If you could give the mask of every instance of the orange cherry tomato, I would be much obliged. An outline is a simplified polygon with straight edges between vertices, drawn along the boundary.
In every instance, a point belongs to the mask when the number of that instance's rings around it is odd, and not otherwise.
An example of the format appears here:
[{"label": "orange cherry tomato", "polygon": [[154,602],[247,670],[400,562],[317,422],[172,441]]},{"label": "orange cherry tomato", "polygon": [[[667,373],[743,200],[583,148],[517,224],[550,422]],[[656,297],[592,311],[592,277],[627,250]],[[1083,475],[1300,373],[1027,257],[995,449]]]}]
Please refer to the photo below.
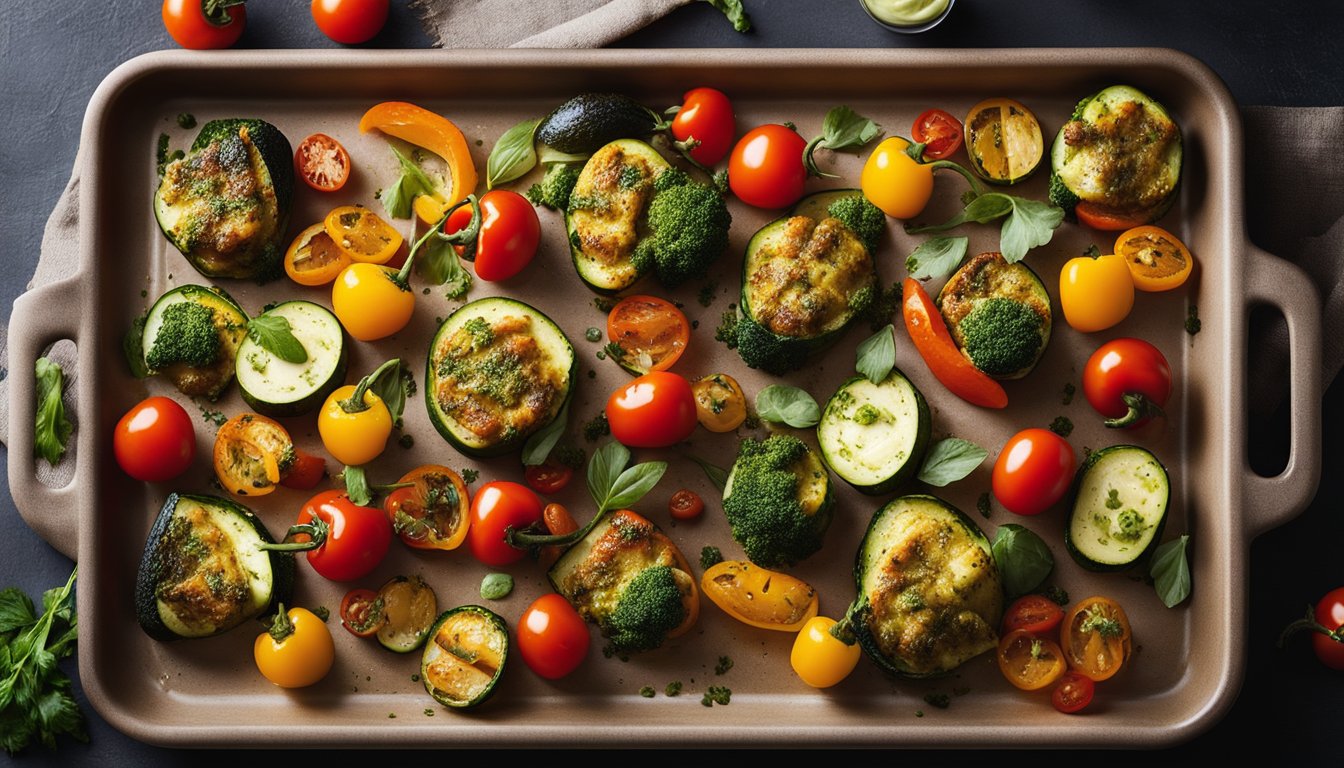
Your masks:
[{"label": "orange cherry tomato", "polygon": [[1023,690],[1038,690],[1055,682],[1065,673],[1067,666],[1061,647],[1052,640],[1025,630],[1018,629],[1001,638],[996,655],[1001,672],[1016,687]]},{"label": "orange cherry tomato", "polygon": [[860,185],[865,197],[888,216],[903,220],[912,219],[922,212],[931,198],[934,186],[933,167],[918,161],[907,153],[912,144],[902,137],[892,136],[881,141],[866,160],[860,176]]},{"label": "orange cherry tomato", "polygon": [[685,314],[672,303],[664,299],[643,295],[625,297],[613,307],[608,316],[607,331],[609,339],[620,346],[624,353],[620,360],[623,367],[637,373],[667,370],[680,358],[689,342],[690,326]]},{"label": "orange cherry tomato", "polygon": [[305,183],[314,190],[325,192],[337,191],[343,187],[348,180],[351,169],[350,158],[345,148],[335,139],[325,134],[317,133],[305,138],[296,149],[295,158],[296,170]]},{"label": "orange cherry tomato", "polygon": [[729,375],[716,373],[700,378],[692,384],[696,400],[698,420],[708,431],[718,433],[731,432],[745,422],[747,416],[746,399],[739,383]]},{"label": "orange cherry tomato", "polygon": [[316,286],[331,283],[352,261],[349,255],[335,244],[326,231],[324,223],[319,222],[303,230],[292,242],[285,256],[284,267],[287,275],[296,283],[306,286]]},{"label": "orange cherry tomato", "polygon": [[975,405],[997,409],[1007,407],[1007,395],[1001,384],[976,368],[957,347],[947,328],[940,312],[919,281],[907,277],[903,284],[903,314],[906,327],[914,344],[935,377],[957,396]]},{"label": "orange cherry tomato", "polygon": [[1076,713],[1087,707],[1092,701],[1095,691],[1095,683],[1089,678],[1075,671],[1071,670],[1063,674],[1052,694],[1052,704],[1059,712],[1069,714]]},{"label": "orange cherry tomato", "polygon": [[407,546],[419,549],[453,550],[461,545],[467,536],[469,524],[469,496],[465,483],[456,471],[442,465],[423,465],[408,472],[399,479],[398,484],[411,483],[409,487],[397,488],[386,497],[383,505],[396,533]]},{"label": "orange cherry tomato", "polygon": [[207,18],[203,8],[204,0],[163,0],[161,15],[166,28],[172,38],[183,48],[199,50],[228,48],[235,44],[242,35],[246,22],[246,9],[242,3],[219,9],[216,13],[222,14],[224,23],[218,25]]},{"label": "orange cherry tomato", "polygon": [[1082,201],[1076,205],[1074,213],[1080,223],[1090,228],[1105,231],[1121,231],[1140,226],[1156,218],[1153,209],[1145,209],[1138,211],[1128,211],[1113,209],[1100,204]]},{"label": "orange cherry tomato", "polygon": [[1080,601],[1070,610],[1061,626],[1061,645],[1071,669],[1094,681],[1107,680],[1118,672],[1132,653],[1132,631],[1122,606],[1109,598],[1094,596]]},{"label": "orange cherry tomato", "polygon": [[802,197],[807,176],[802,158],[807,142],[795,131],[784,125],[766,124],[748,131],[735,145],[730,156],[728,181],[732,192],[745,204],[760,208],[777,209],[792,205]]},{"label": "orange cherry tomato", "polygon": [[321,456],[305,452],[295,447],[295,458],[287,472],[282,473],[280,484],[288,488],[302,490],[311,490],[321,481],[326,474],[326,460]]},{"label": "orange cherry tomato", "polygon": [[1126,261],[1136,288],[1141,291],[1152,292],[1171,290],[1184,284],[1192,271],[1194,260],[1186,246],[1172,234],[1156,226],[1141,226],[1124,231],[1116,240],[1115,253]]},{"label": "orange cherry tomato", "polygon": [[401,247],[404,238],[398,231],[374,212],[361,206],[347,205],[332,210],[324,219],[324,229],[333,242],[355,262],[383,264],[389,261]]},{"label": "orange cherry tomato", "polygon": [[1038,514],[1058,502],[1068,490],[1076,468],[1076,461],[1072,447],[1064,438],[1047,429],[1028,428],[1011,437],[998,456],[992,471],[992,488],[995,498],[1008,510],[1020,515],[1033,515]]}]

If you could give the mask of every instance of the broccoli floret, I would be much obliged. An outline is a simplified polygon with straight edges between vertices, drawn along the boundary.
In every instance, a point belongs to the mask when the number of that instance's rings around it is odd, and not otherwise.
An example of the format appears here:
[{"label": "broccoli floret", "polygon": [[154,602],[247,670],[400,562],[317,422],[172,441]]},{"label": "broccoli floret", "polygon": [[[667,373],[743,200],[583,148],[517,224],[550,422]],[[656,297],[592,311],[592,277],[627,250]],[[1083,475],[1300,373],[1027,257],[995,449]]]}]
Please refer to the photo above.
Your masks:
[{"label": "broccoli floret", "polygon": [[875,304],[879,297],[879,290],[875,285],[870,284],[863,286],[849,296],[848,306],[851,313],[856,316],[867,316],[873,312]]},{"label": "broccoli floret", "polygon": [[662,171],[653,181],[654,193],[646,213],[650,234],[639,243],[632,254],[632,262],[639,271],[652,269],[665,287],[674,287],[689,279],[704,277],[710,265],[727,249],[731,216],[723,197],[714,187],[694,182],[678,168]]},{"label": "broccoli floret", "polygon": [[212,308],[194,301],[181,301],[164,308],[162,323],[144,360],[151,369],[158,370],[175,363],[183,363],[192,368],[209,366],[217,360],[220,349],[220,339],[215,324],[215,313]]},{"label": "broccoli floret", "polygon": [[753,563],[766,568],[785,567],[802,560],[819,550],[832,518],[828,491],[820,503],[813,503],[810,511],[800,498],[800,477],[825,472],[819,461],[799,438],[784,434],[775,434],[763,441],[744,439],[739,446],[739,453],[731,473],[730,494],[723,499],[723,508],[733,536]]},{"label": "broccoli floret", "polygon": [[1006,376],[1031,367],[1037,359],[1043,343],[1042,334],[1043,320],[1032,308],[1025,304],[1008,298],[996,297],[978,302],[961,321],[960,328],[965,350],[974,365],[986,374],[993,376]]},{"label": "broccoli floret", "polygon": [[526,197],[535,206],[542,206],[555,210],[564,211],[568,206],[571,193],[578,179],[580,170],[578,166],[562,163],[550,164],[541,182],[533,185],[526,191]]},{"label": "broccoli floret", "polygon": [[1052,173],[1049,180],[1048,198],[1051,203],[1065,211],[1066,217],[1072,220],[1075,215],[1075,209],[1080,199],[1063,181],[1057,173]]},{"label": "broccoli floret", "polygon": [[827,209],[828,215],[840,221],[857,236],[871,254],[877,251],[882,235],[886,228],[886,218],[884,213],[861,195],[852,195],[835,200]]},{"label": "broccoli floret", "polygon": [[651,650],[660,646],[669,632],[681,624],[686,616],[682,593],[677,583],[674,571],[669,565],[645,567],[624,589],[615,608],[607,619],[604,634],[617,652]]},{"label": "broccoli floret", "polygon": [[736,347],[744,362],[750,367],[778,375],[802,368],[806,362],[809,351],[806,345],[797,343],[793,340],[781,338],[750,318],[740,317],[735,325],[736,335]]}]

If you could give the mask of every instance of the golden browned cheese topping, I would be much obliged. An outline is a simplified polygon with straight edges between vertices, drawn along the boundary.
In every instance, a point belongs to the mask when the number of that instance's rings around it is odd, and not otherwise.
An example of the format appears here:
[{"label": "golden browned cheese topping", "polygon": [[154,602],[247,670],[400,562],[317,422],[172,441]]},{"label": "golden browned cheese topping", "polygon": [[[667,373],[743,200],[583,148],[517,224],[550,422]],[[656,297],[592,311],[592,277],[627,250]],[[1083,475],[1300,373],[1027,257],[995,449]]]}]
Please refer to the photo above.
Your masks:
[{"label": "golden browned cheese topping", "polygon": [[682,568],[675,545],[647,521],[640,522],[615,512],[609,526],[593,545],[582,562],[566,573],[558,587],[586,619],[610,615],[628,584],[641,572],[649,567],[664,565],[677,569]]},{"label": "golden browned cheese topping", "polygon": [[474,318],[440,341],[433,353],[438,379],[434,396],[443,412],[484,441],[495,442],[530,432],[539,425],[549,422],[559,408],[565,391],[567,371],[561,370],[538,343],[532,332],[532,320],[526,316],[505,315],[491,322],[483,318]]},{"label": "golden browned cheese topping", "polygon": [[1001,609],[1001,586],[992,557],[952,521],[931,517],[922,517],[912,523],[884,555],[869,593],[871,614],[868,620],[871,633],[884,656],[899,660],[910,673],[925,674],[947,671],[997,644],[997,611]]},{"label": "golden browned cheese topping", "polygon": [[207,631],[236,624],[248,611],[251,598],[248,573],[238,558],[229,535],[214,523],[208,511],[200,507],[182,505],[170,524],[162,550],[163,573],[156,590],[156,597],[184,624]]},{"label": "golden browned cheese topping", "polygon": [[860,240],[837,219],[827,218],[819,222],[809,217],[795,216],[786,221],[782,232],[760,247],[754,255],[747,288],[752,314],[758,323],[776,334],[792,337],[813,337],[842,326],[849,317],[849,301],[859,290],[874,283],[875,273],[871,256]]},{"label": "golden browned cheese topping", "polygon": [[1168,153],[1179,140],[1179,130],[1170,119],[1149,109],[1141,102],[1128,101],[1115,104],[1091,122],[1075,120],[1065,124],[1063,134],[1066,145],[1077,154],[1069,163],[1083,162],[1077,173],[1089,179],[1086,185],[1071,185],[1082,199],[1122,209],[1139,209],[1157,205],[1172,191],[1172,178],[1168,171]]},{"label": "golden browned cheese topping", "polygon": [[504,645],[506,640],[488,618],[472,611],[460,611],[444,621],[432,639],[433,646],[427,655],[432,657],[424,670],[428,683],[451,700],[462,702],[469,702],[484,693],[504,662]]},{"label": "golden browned cheese topping", "polygon": [[939,295],[939,308],[949,330],[960,348],[966,346],[960,323],[979,301],[995,297],[1010,299],[1026,305],[1040,317],[1044,328],[1051,328],[1051,315],[1049,303],[1038,294],[1036,278],[1024,264],[1009,264],[999,252],[985,252],[974,257],[954,273]]},{"label": "golden browned cheese topping", "polygon": [[576,231],[584,255],[604,265],[610,266],[627,262],[643,233],[639,225],[640,218],[652,193],[651,180],[655,173],[647,158],[638,154],[625,152],[618,144],[601,150],[585,166],[570,203]]}]

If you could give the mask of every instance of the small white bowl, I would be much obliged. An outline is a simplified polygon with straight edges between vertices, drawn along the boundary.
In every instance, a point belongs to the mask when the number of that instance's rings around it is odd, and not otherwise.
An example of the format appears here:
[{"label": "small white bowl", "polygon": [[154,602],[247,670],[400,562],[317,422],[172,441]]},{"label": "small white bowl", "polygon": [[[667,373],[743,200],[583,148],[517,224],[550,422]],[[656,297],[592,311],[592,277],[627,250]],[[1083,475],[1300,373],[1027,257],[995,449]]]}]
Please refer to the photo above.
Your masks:
[{"label": "small white bowl", "polygon": [[941,23],[951,12],[955,4],[955,0],[949,0],[945,9],[936,17],[930,20],[911,25],[899,25],[890,23],[879,18],[869,6],[868,0],[859,0],[861,6],[874,22],[891,31],[904,34],[916,34],[928,31]]}]

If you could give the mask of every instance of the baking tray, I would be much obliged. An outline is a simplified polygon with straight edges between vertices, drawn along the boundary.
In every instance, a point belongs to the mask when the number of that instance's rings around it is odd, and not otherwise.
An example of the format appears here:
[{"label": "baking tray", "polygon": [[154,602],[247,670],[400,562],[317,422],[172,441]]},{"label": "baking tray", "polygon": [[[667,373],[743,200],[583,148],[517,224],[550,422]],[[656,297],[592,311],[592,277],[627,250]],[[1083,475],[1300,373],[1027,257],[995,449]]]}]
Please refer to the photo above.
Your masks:
[{"label": "baking tray", "polygon": [[[1319,307],[1302,272],[1248,244],[1243,224],[1241,123],[1221,81],[1199,61],[1169,50],[776,50],[673,51],[163,52],[138,57],[114,71],[93,95],[83,129],[80,266],[75,275],[16,300],[10,328],[10,370],[25,370],[47,344],[66,337],[77,342],[80,367],[75,481],[61,489],[41,485],[27,461],[10,462],[10,485],[21,513],[41,532],[78,530],[81,681],[91,704],[115,727],[148,743],[185,746],[846,747],[1159,747],[1187,740],[1215,723],[1233,703],[1243,678],[1249,541],[1300,512],[1315,491],[1319,470]],[[930,105],[961,114],[982,97],[1011,96],[1033,108],[1051,138],[1079,98],[1118,81],[1143,88],[1168,106],[1184,130],[1186,163],[1179,204],[1164,220],[1195,250],[1200,266],[1185,290],[1140,296],[1130,319],[1108,332],[1086,335],[1068,329],[1055,302],[1057,332],[1034,374],[1009,385],[1010,409],[989,413],[960,402],[932,378],[897,322],[898,363],[932,404],[935,436],[958,435],[990,449],[990,459],[968,479],[936,492],[973,515],[996,451],[1017,429],[1071,417],[1076,450],[1136,440],[1168,464],[1174,484],[1166,538],[1191,533],[1194,594],[1180,607],[1166,610],[1140,578],[1083,573],[1063,551],[1063,505],[1028,519],[996,507],[983,526],[1024,523],[1051,544],[1058,566],[1053,580],[1078,599],[1096,592],[1116,597],[1131,615],[1138,651],[1123,673],[1101,685],[1087,717],[1060,716],[1042,696],[1012,690],[987,653],[936,681],[889,681],[866,659],[841,686],[817,692],[798,681],[787,664],[792,636],[739,625],[707,602],[692,633],[627,661],[603,658],[598,637],[583,669],[559,682],[542,681],[515,657],[491,703],[468,713],[438,708],[414,679],[419,659],[395,656],[334,628],[339,659],[330,676],[313,688],[287,692],[269,685],[252,668],[250,627],[207,640],[162,644],[147,639],[133,620],[132,585],[148,525],[169,491],[212,491],[210,468],[202,460],[172,487],[131,482],[107,458],[111,431],[123,411],[148,393],[174,393],[163,381],[131,379],[121,354],[121,333],[154,297],[173,285],[203,281],[157,231],[151,211],[154,144],[162,131],[180,148],[191,139],[174,117],[259,116],[276,123],[294,142],[318,130],[343,140],[357,164],[352,184],[331,198],[300,189],[290,227],[296,231],[338,204],[374,201],[395,170],[382,136],[358,134],[357,119],[372,104],[392,98],[416,102],[451,117],[474,141],[478,168],[502,130],[581,91],[613,89],[662,108],[696,85],[715,85],[733,96],[740,128],[790,119],[812,136],[829,106],[845,103],[899,134]],[[1061,394],[1095,345],[1120,334],[1153,340],[1174,364],[1177,384],[1167,421],[1139,433],[1108,434],[1080,396],[1065,406]],[[1254,476],[1246,462],[1246,312],[1254,302],[1276,306],[1289,320],[1291,352],[1291,462],[1277,478]],[[544,242],[535,264],[519,279],[472,290],[523,297],[554,317],[574,341],[582,362],[571,430],[592,416],[626,375],[597,357],[583,330],[603,322],[568,263],[560,218],[543,210]],[[769,381],[712,340],[713,327],[736,295],[739,258],[751,233],[774,215],[735,205],[731,246],[712,276],[719,287],[709,308],[694,301],[701,282],[673,294],[700,324],[677,370],[690,375],[726,370],[752,394]],[[637,508],[664,526],[692,559],[706,543],[738,557],[709,484],[681,450],[638,452],[671,461],[669,476]],[[862,529],[882,501],[842,489],[825,549],[792,571],[819,588],[823,614],[837,616],[853,596],[852,563]],[[421,573],[438,592],[441,607],[477,602],[483,568],[465,552],[417,553],[395,546],[365,587],[398,573]],[[468,462],[437,438],[418,395],[408,403],[406,429],[416,440],[410,452],[393,445],[370,469],[381,480],[428,461],[481,468],[483,479],[520,477],[516,458]],[[426,341],[451,304],[433,290],[419,297],[413,324],[393,340],[353,346],[351,376],[400,355],[422,376]],[[816,365],[787,379],[824,400],[852,370],[854,345],[870,332],[856,327]],[[1053,289],[1061,263],[1095,241],[1106,251],[1111,238],[1067,224],[1027,260]],[[281,296],[330,300],[325,290],[221,280],[250,314]],[[511,623],[546,586],[541,569],[527,561],[509,569],[519,582],[512,596],[491,606]],[[663,505],[678,486],[692,487],[712,500],[703,521],[672,526]],[[282,532],[308,494],[285,489],[252,502],[272,531]],[[894,225],[878,256],[884,282],[898,280],[914,240]],[[298,601],[335,607],[347,586],[324,582],[301,563]],[[736,442],[699,431],[688,449],[726,467]],[[32,423],[32,377],[10,376],[14,424]],[[964,184],[941,175],[928,220],[952,213]],[[853,184],[863,157],[839,154],[822,160]],[[998,227],[971,226],[971,253],[996,248]],[[577,481],[561,497],[582,521],[593,511]],[[320,448],[310,418],[286,421],[301,446]],[[699,696],[709,684],[733,689],[728,706],[702,707]],[[1197,304],[1204,330],[1192,339],[1182,327],[1188,304]],[[31,432],[12,434],[12,455],[31,455]],[[245,409],[235,390],[212,407],[233,415]],[[1043,199],[1046,173],[1037,173],[1019,192]],[[199,455],[208,457],[214,428],[198,421]],[[950,695],[945,710],[926,704],[927,694]],[[674,679],[686,686],[679,698],[660,693]],[[725,654],[736,664],[721,677],[713,669]]]}]

